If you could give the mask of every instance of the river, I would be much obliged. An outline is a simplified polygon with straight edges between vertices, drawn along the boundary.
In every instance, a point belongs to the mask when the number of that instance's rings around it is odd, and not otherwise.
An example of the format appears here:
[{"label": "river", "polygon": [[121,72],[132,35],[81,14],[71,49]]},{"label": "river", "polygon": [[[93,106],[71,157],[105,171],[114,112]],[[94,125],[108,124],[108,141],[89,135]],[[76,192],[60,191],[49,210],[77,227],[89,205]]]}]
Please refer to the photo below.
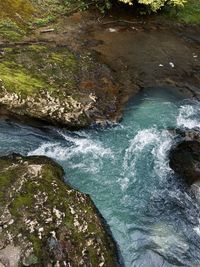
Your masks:
[{"label": "river", "polygon": [[140,93],[132,100],[127,105],[124,112],[124,117],[121,123],[103,128],[92,127],[90,129],[73,132],[50,127],[39,129],[15,123],[0,121],[0,154],[6,154],[16,152],[26,155],[45,155],[54,159],[62,165],[65,171],[66,182],[81,191],[89,194],[106,220],[118,245],[125,267],[166,267],[177,266],[200,267],[200,205],[187,187],[177,178],[169,167],[167,154],[173,142],[173,137],[167,129],[177,127],[186,127],[191,128],[200,126],[200,104],[193,100],[185,99],[168,88],[148,88]]}]

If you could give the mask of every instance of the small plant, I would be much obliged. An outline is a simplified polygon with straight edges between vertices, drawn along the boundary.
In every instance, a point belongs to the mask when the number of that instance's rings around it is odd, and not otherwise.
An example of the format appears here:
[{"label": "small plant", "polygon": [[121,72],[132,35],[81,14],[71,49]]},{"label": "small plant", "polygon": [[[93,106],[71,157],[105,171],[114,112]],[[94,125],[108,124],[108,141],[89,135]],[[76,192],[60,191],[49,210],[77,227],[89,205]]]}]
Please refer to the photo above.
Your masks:
[{"label": "small plant", "polygon": [[[168,5],[173,7],[184,6],[184,4],[188,1],[186,0],[116,0],[115,2],[121,2],[123,3],[131,6],[138,3],[146,7],[147,9],[147,11],[156,12],[162,8],[163,7]],[[112,5],[110,0],[102,0],[104,1],[99,0],[96,5],[101,11],[105,11],[106,9],[110,9]],[[114,1],[112,1],[113,2],[114,4]]]},{"label": "small plant", "polygon": [[4,20],[0,20],[0,36],[2,36],[4,38],[8,39],[12,41],[16,41],[20,39],[25,33],[17,24],[10,19],[6,19]]},{"label": "small plant", "polygon": [[96,1],[96,7],[103,13],[107,10],[111,9],[112,5],[111,1],[109,0],[104,0],[102,1]]},{"label": "small plant", "polygon": [[42,18],[38,18],[34,20],[33,24],[39,27],[41,27],[45,26],[51,22],[52,22],[56,19],[54,18],[56,17],[49,15],[46,17]]}]

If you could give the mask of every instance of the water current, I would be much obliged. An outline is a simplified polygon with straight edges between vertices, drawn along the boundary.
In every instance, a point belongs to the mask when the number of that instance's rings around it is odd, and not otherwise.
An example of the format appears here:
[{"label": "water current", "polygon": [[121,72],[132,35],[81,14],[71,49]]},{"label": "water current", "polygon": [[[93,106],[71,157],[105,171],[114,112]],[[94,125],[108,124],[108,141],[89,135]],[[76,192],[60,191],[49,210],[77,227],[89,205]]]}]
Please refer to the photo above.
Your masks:
[{"label": "water current", "polygon": [[168,165],[168,152],[175,139],[169,130],[176,127],[181,128],[200,127],[200,105],[197,101],[187,99],[166,88],[148,89],[143,91],[128,104],[124,112],[124,117],[121,123],[102,128],[91,127],[90,129],[73,132],[56,128],[47,128],[43,130],[5,121],[0,121],[0,155],[16,152],[26,155],[45,155],[54,159],[62,165],[65,171],[66,182],[83,192],[90,194],[94,202],[106,220],[118,245],[125,267],[170,267],[175,266],[200,267],[200,204],[190,191],[175,175]]}]

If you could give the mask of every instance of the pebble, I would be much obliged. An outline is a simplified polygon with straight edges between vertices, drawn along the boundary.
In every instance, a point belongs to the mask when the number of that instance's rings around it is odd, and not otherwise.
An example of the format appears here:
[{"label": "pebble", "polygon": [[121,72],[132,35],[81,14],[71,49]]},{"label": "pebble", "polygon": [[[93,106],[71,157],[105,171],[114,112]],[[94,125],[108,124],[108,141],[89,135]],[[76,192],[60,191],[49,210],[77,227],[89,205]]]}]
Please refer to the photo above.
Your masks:
[{"label": "pebble", "polygon": [[118,31],[114,28],[109,28],[109,32],[114,33],[112,32],[116,32]]}]

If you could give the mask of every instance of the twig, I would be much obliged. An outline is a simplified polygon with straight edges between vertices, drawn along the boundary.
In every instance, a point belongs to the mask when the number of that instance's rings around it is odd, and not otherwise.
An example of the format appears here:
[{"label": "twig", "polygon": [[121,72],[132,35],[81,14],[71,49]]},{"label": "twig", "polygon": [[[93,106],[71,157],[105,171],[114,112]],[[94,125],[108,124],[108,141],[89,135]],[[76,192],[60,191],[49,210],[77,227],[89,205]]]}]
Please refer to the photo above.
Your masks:
[{"label": "twig", "polygon": [[129,24],[136,24],[141,23],[142,25],[143,21],[136,21],[132,22],[134,21],[120,20],[115,20],[113,21],[103,22],[102,25],[110,24],[115,23],[121,22]]}]

